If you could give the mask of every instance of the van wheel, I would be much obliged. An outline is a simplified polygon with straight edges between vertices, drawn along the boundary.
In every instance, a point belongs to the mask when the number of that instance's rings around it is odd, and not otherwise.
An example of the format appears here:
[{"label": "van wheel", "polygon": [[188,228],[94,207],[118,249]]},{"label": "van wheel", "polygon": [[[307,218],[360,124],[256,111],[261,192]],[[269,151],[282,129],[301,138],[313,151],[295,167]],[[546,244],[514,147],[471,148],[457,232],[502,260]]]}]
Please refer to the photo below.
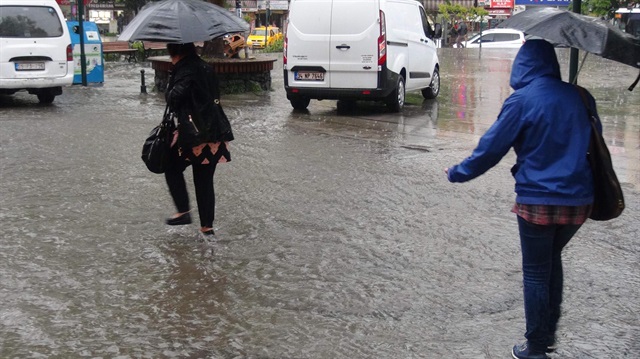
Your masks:
[{"label": "van wheel", "polygon": [[53,93],[49,92],[40,92],[42,93],[38,93],[37,96],[38,99],[41,104],[51,104],[54,100],[55,96]]},{"label": "van wheel", "polygon": [[389,96],[388,100],[386,104],[388,108],[391,112],[400,112],[404,106],[405,100],[405,82],[403,76],[399,75],[398,81],[395,89]]},{"label": "van wheel", "polygon": [[437,97],[440,91],[440,79],[439,72],[438,68],[435,68],[432,76],[432,80],[430,86],[427,88],[422,89],[422,94],[425,99],[433,99]]},{"label": "van wheel", "polygon": [[306,110],[310,102],[310,98],[300,97],[290,98],[290,102],[293,108],[297,110]]}]

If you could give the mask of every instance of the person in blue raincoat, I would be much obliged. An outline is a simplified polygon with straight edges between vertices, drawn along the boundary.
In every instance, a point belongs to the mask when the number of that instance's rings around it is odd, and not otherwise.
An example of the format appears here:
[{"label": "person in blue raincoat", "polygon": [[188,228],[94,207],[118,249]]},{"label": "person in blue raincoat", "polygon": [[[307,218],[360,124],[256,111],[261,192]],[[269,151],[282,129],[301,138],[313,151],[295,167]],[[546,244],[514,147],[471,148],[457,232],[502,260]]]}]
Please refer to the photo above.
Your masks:
[{"label": "person in blue raincoat", "polygon": [[[513,347],[511,355],[515,358],[542,359],[555,347],[557,326],[561,313],[563,278],[561,251],[589,216],[593,199],[593,179],[587,156],[591,131],[588,111],[577,87],[561,80],[560,69],[554,47],[545,40],[528,40],[520,49],[513,63],[510,84],[515,91],[505,101],[497,120],[482,137],[471,155],[459,164],[445,170],[450,182],[465,182],[480,176],[494,166],[513,148],[518,159],[511,170],[515,183],[516,200],[512,210],[517,216],[521,244],[526,330],[524,343]],[[584,89],[585,99],[597,117],[595,99]]]}]

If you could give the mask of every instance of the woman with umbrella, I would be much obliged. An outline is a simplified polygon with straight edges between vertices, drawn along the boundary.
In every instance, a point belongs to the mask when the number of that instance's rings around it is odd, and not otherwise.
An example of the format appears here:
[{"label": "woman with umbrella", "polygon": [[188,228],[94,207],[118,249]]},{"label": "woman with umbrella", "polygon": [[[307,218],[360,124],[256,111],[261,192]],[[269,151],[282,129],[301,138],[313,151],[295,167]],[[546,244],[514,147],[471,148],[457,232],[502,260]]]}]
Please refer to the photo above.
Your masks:
[{"label": "woman with umbrella", "polygon": [[192,165],[196,197],[200,222],[200,231],[206,235],[214,235],[213,224],[215,213],[215,196],[213,179],[217,163],[226,162],[231,160],[227,142],[234,140],[230,125],[219,104],[219,90],[218,81],[211,66],[198,56],[193,43],[179,44],[171,43],[166,46],[174,68],[171,74],[165,96],[170,109],[177,117],[178,124],[172,145],[170,165],[164,175],[171,195],[178,212],[166,220],[167,225],[185,225],[191,223],[189,198],[183,173],[187,166]]},{"label": "woman with umbrella", "polygon": [[206,41],[231,33],[243,32],[249,29],[248,24],[222,7],[201,0],[163,0],[145,5],[119,37],[119,41],[132,41],[136,40],[168,42],[167,50],[174,65],[165,96],[171,111],[176,114],[178,121],[178,128],[173,141],[170,168],[164,173],[171,195],[178,212],[166,220],[167,225],[184,225],[192,222],[188,195],[183,173],[187,166],[192,165],[196,197],[201,226],[200,231],[206,235],[214,235],[213,227],[215,204],[215,194],[213,184],[213,178],[217,163],[230,161],[230,155],[227,146],[233,137],[230,125],[219,103],[219,91],[218,82],[211,66],[201,59],[196,53],[193,42]]},{"label": "woman with umbrella", "polygon": [[[519,359],[547,359],[546,352],[556,344],[556,332],[561,313],[563,283],[562,250],[589,216],[594,196],[592,172],[587,157],[591,131],[589,115],[578,88],[561,80],[559,65],[553,45],[544,40],[528,40],[521,48],[513,63],[510,84],[515,91],[504,103],[497,120],[483,136],[473,154],[459,164],[445,170],[450,182],[465,182],[480,176],[494,166],[513,148],[518,158],[511,171],[515,179],[516,200],[512,210],[517,216],[521,246],[526,328],[526,343],[512,347],[512,357]],[[585,99],[595,115],[595,99],[584,89]]]}]

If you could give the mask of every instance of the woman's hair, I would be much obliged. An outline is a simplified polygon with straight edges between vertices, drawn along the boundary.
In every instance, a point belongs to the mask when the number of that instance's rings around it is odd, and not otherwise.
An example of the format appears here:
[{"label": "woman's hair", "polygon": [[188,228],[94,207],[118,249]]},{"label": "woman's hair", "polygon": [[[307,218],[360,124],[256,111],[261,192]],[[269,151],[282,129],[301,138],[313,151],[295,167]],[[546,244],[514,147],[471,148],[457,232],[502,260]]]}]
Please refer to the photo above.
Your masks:
[{"label": "woman's hair", "polygon": [[168,53],[171,57],[180,56],[185,56],[189,55],[196,54],[196,49],[193,43],[186,43],[182,44],[178,43],[168,43],[167,46]]}]

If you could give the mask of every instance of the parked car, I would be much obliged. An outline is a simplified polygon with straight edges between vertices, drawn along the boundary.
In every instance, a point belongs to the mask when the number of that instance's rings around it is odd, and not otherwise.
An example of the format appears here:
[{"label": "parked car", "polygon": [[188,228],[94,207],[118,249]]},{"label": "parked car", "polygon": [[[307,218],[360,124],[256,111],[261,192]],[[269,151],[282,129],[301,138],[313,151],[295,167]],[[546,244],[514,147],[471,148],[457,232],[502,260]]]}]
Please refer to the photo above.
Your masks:
[{"label": "parked car", "polygon": [[74,62],[69,31],[64,19],[63,13],[55,0],[0,0],[0,94],[13,94],[18,91],[26,91],[37,96],[41,103],[51,103],[57,95],[62,94],[62,87],[72,85],[74,74]]},{"label": "parked car", "polygon": [[338,110],[349,108],[358,100],[384,101],[391,111],[398,112],[404,107],[406,90],[421,90],[424,98],[436,98],[440,90],[439,60],[433,38],[434,33],[422,4],[414,0],[381,0],[377,1],[343,0],[315,1],[291,0],[286,31],[283,61],[284,69],[284,84],[288,99],[294,109],[307,109],[311,99],[338,99]]},{"label": "parked car", "polygon": [[525,38],[525,34],[521,31],[513,29],[489,29],[476,34],[467,41],[463,43],[466,48],[477,48],[481,46],[483,48],[520,48],[526,40]]},{"label": "parked car", "polygon": [[[279,28],[270,26],[266,29],[263,25],[262,27],[257,27],[253,29],[247,39],[247,46],[253,49],[261,49],[274,44],[278,40],[283,38],[283,35]],[[265,33],[266,35],[266,47],[265,44]]]}]

